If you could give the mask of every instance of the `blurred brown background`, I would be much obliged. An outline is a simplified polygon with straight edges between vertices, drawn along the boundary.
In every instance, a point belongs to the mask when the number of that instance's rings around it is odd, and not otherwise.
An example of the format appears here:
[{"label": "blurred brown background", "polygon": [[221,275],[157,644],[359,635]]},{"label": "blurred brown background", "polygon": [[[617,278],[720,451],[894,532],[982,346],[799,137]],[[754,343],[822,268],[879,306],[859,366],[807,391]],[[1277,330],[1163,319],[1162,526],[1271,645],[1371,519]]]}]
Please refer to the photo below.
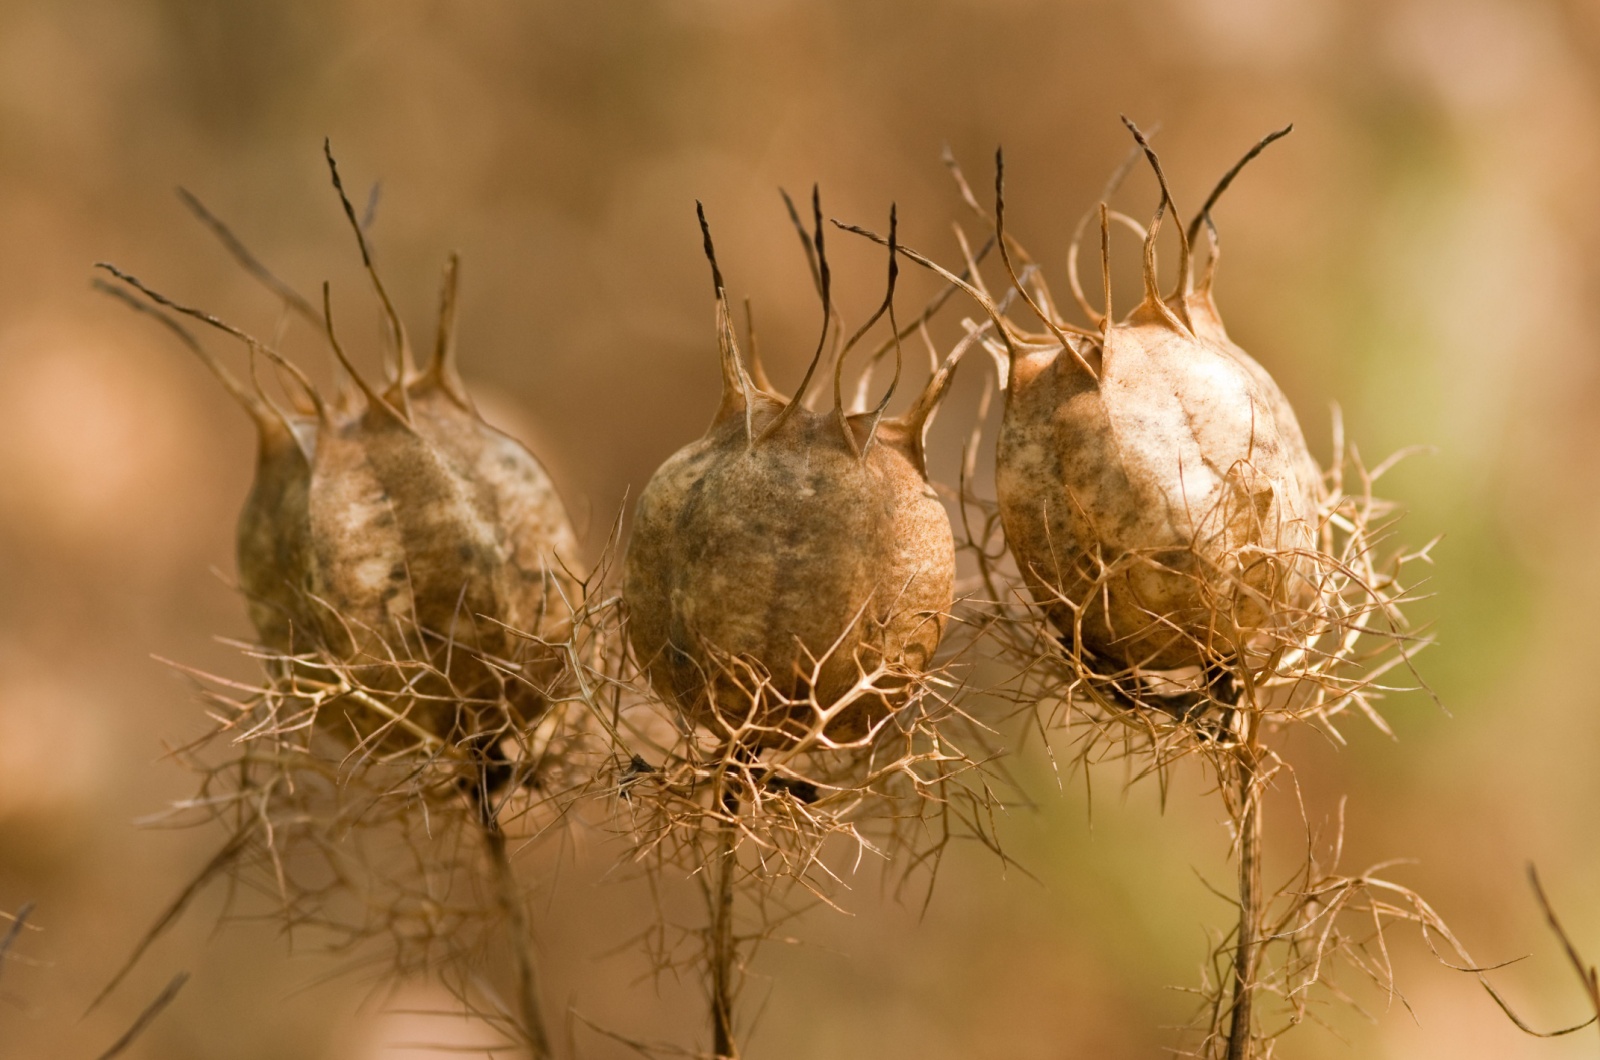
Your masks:
[{"label": "blurred brown background", "polygon": [[[214,847],[215,833],[139,830],[133,821],[190,792],[191,778],[160,755],[206,727],[188,686],[150,656],[236,673],[241,661],[213,636],[247,634],[243,607],[212,570],[232,571],[232,523],[252,471],[251,428],[199,365],[161,332],[89,290],[90,263],[109,258],[175,295],[267,332],[275,309],[184,214],[171,188],[191,187],[302,290],[328,278],[357,328],[369,303],[318,152],[330,135],[352,187],[383,180],[374,240],[413,331],[429,335],[438,264],[452,247],[465,256],[462,348],[468,377],[547,460],[596,550],[625,493],[704,426],[716,399],[712,312],[692,201],[706,202],[733,295],[754,297],[774,372],[792,386],[813,342],[814,298],[775,188],[821,184],[828,213],[877,226],[897,200],[907,242],[951,262],[950,220],[967,220],[938,160],[949,141],[981,190],[997,143],[1007,147],[1011,223],[1062,286],[1067,234],[1128,146],[1118,113],[1154,124],[1178,201],[1192,208],[1221,171],[1261,134],[1292,119],[1297,131],[1249,170],[1217,213],[1227,244],[1219,297],[1233,334],[1279,377],[1325,459],[1333,400],[1369,460],[1418,442],[1437,447],[1385,480],[1416,543],[1443,532],[1429,604],[1441,641],[1422,666],[1450,713],[1413,694],[1388,702],[1398,742],[1355,724],[1342,751],[1303,736],[1291,749],[1319,820],[1348,792],[1348,866],[1411,856],[1395,874],[1430,897],[1483,962],[1533,954],[1499,979],[1542,1026],[1578,1016],[1580,1000],[1525,886],[1524,863],[1536,860],[1574,935],[1600,955],[1600,699],[1585,675],[1600,635],[1600,466],[1600,8],[1588,0],[1160,0],[1126,4],[1031,0],[751,0],[210,3],[193,0],[9,0],[0,6],[0,910],[37,900],[36,924],[0,977],[0,1056],[88,1057],[107,1047],[177,968],[195,979],[129,1055],[203,1060],[410,1055],[394,1045],[458,1034],[379,1014],[361,982],[318,982],[328,963],[291,954],[271,923],[213,926],[219,902],[205,899],[101,1011],[79,1015],[143,929]],[[1002,822],[1018,871],[968,848],[952,854],[927,915],[887,894],[868,865],[843,899],[851,916],[814,911],[758,956],[750,1013],[768,997],[747,1053],[753,1058],[1153,1057],[1174,1040],[1207,940],[1231,915],[1195,875],[1227,882],[1220,812],[1183,781],[1162,813],[1151,787],[1122,796],[1118,769],[1097,774],[1092,828],[1080,778],[1059,791],[1035,745],[1016,765],[1039,801]],[[645,890],[603,878],[619,849],[591,835],[550,872],[541,937],[551,1003],[638,1037],[692,1044],[704,1022],[695,982],[641,979],[643,963],[616,950],[651,917]],[[1594,1055],[1594,1035],[1546,1043],[1518,1035],[1468,977],[1437,967],[1414,934],[1399,933],[1395,950],[1411,1007],[1359,990],[1373,1023],[1338,1010],[1284,1042],[1285,1056],[1553,1058]],[[831,237],[842,302],[858,321],[880,295],[881,257],[843,234]],[[973,359],[935,432],[934,474],[951,479],[985,366]],[[1141,214],[1155,201],[1142,173],[1122,201]],[[630,1055],[580,1028],[582,1056]],[[905,307],[935,289],[910,274]],[[400,1005],[433,1003],[419,986]]]}]

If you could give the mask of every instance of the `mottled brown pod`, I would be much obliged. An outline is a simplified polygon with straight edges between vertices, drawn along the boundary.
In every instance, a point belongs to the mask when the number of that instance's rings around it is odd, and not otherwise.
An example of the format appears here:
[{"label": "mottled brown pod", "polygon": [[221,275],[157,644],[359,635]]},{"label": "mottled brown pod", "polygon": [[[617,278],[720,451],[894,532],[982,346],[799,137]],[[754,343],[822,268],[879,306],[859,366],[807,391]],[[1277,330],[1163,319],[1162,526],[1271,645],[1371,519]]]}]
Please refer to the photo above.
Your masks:
[{"label": "mottled brown pod", "polygon": [[[790,745],[816,735],[842,742],[861,738],[930,664],[952,602],[954,551],[948,516],[925,476],[923,429],[949,384],[953,364],[938,371],[906,415],[884,419],[882,403],[873,411],[847,415],[841,405],[836,361],[834,408],[814,413],[801,404],[823,346],[793,399],[785,399],[747,373],[734,338],[722,283],[713,258],[723,390],[720,406],[706,434],[669,458],[652,477],[637,503],[625,568],[624,594],[631,643],[658,694],[723,738],[752,746]],[[829,278],[824,257],[819,277],[827,316]]]},{"label": "mottled brown pod", "polygon": [[307,584],[323,645],[386,684],[413,683],[427,695],[421,725],[440,737],[479,731],[469,714],[504,701],[515,705],[525,722],[541,709],[543,684],[560,662],[545,642],[565,640],[571,591],[561,565],[573,557],[576,537],[547,473],[527,449],[482,421],[460,381],[454,353],[455,259],[447,266],[438,341],[427,367],[415,370],[403,328],[377,272],[330,155],[330,169],[387,318],[397,354],[392,383],[383,395],[369,386],[346,357],[334,333],[326,287],[322,317],[336,358],[359,390],[360,401],[344,412],[322,411],[308,489]]},{"label": "mottled brown pod", "polygon": [[[531,453],[478,418],[450,362],[447,313],[434,359],[420,374],[403,353],[389,392],[381,395],[366,384],[328,332],[336,353],[365,399],[354,414],[327,414],[319,425],[308,490],[309,547],[306,580],[322,644],[381,684],[416,680],[416,662],[449,679],[445,688],[426,680],[418,686],[433,697],[421,724],[440,737],[474,730],[463,714],[505,698],[521,707],[525,720],[538,711],[539,685],[556,663],[554,654],[519,634],[563,640],[569,616],[561,563],[575,547],[570,523],[548,477]],[[506,680],[494,662],[510,664],[526,681]]]},{"label": "mottled brown pod", "polygon": [[[263,645],[283,657],[302,657],[309,677],[326,676],[330,661],[366,690],[412,693],[404,722],[409,733],[447,740],[502,734],[507,723],[526,722],[542,712],[545,688],[562,666],[554,646],[568,638],[573,587],[562,563],[576,559],[575,536],[563,505],[543,467],[524,446],[483,422],[458,376],[454,352],[455,259],[447,267],[438,343],[426,367],[416,370],[403,329],[376,271],[330,154],[328,161],[368,271],[387,315],[395,352],[388,388],[380,394],[352,366],[335,336],[326,285],[321,312],[275,280],[239,246],[235,254],[322,330],[350,384],[327,403],[307,377],[273,350],[208,314],[176,304],[116,269],[106,268],[158,304],[226,331],[249,344],[253,363],[265,356],[295,379],[303,407],[286,413],[259,386],[246,389],[174,320],[146,306],[200,355],[253,418],[259,437],[256,478],[239,520],[237,542],[240,583]],[[357,728],[366,733],[397,721],[356,696],[346,704]],[[231,234],[194,201],[193,208],[235,248]]]},{"label": "mottled brown pod", "polygon": [[[1163,200],[1145,239],[1143,300],[1125,320],[1115,321],[1108,302],[1097,333],[1054,328],[1053,341],[1036,344],[1008,337],[1010,376],[996,458],[996,489],[1007,542],[1037,601],[1070,646],[1121,665],[1165,669],[1208,664],[1268,648],[1303,620],[1315,592],[1313,562],[1321,481],[1289,402],[1268,373],[1227,337],[1211,295],[1215,253],[1196,290],[1190,286],[1189,237],[1180,231],[1180,286],[1167,298],[1157,288],[1155,246],[1163,214],[1172,204],[1155,157],[1139,137],[1161,180]],[[1209,201],[1192,229],[1209,215]]]}]

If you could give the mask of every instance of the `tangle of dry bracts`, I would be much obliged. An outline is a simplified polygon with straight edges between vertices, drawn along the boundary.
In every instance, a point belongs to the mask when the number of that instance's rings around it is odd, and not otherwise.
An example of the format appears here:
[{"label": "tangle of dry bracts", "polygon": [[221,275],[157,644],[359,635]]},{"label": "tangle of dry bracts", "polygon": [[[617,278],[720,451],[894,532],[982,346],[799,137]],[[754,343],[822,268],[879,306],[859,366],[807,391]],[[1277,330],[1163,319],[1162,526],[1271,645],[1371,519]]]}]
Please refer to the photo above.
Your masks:
[{"label": "tangle of dry bracts", "polygon": [[[604,623],[590,622],[586,582],[580,581],[567,640],[538,645],[564,664],[554,677],[542,666],[540,682],[490,659],[505,684],[495,695],[449,689],[447,672],[403,653],[404,638],[396,638],[384,659],[343,660],[321,652],[289,657],[241,644],[262,668],[255,684],[186,670],[199,688],[214,728],[173,755],[201,777],[197,791],[151,822],[165,826],[219,825],[227,836],[218,854],[158,922],[133,959],[207,886],[224,883],[236,898],[232,915],[273,918],[295,946],[338,954],[349,972],[366,975],[378,988],[425,976],[451,988],[465,1006],[504,1035],[505,1049],[552,1055],[539,993],[528,904],[534,888],[513,862],[525,848],[559,843],[572,815],[614,754],[581,679],[610,651]],[[447,738],[415,719],[436,718],[445,709],[467,722]],[[533,720],[520,716],[518,705],[531,695],[545,706]],[[510,982],[499,992],[493,987],[497,967]]]},{"label": "tangle of dry bracts", "polygon": [[960,686],[949,667],[912,674],[882,666],[861,672],[857,687],[825,707],[812,698],[786,705],[825,718],[855,697],[880,697],[889,689],[903,702],[863,733],[848,739],[829,738],[820,724],[807,738],[775,748],[766,745],[772,728],[759,722],[762,693],[775,694],[770,678],[753,682],[752,706],[744,720],[723,719],[714,730],[662,724],[656,715],[654,730],[634,729],[625,733],[611,788],[619,798],[620,821],[631,833],[637,858],[654,866],[700,866],[704,837],[730,835],[752,877],[775,884],[793,883],[823,901],[838,881],[839,865],[858,863],[863,856],[888,858],[932,839],[941,843],[951,831],[988,830],[984,802],[967,784],[978,764],[974,744],[959,737],[964,730],[976,740],[981,728],[954,702]]},{"label": "tangle of dry bracts", "polygon": [[[814,905],[842,909],[863,865],[878,868],[906,886],[932,883],[939,859],[952,842],[969,839],[995,846],[992,814],[999,801],[981,760],[987,732],[955,704],[961,689],[954,664],[912,674],[882,666],[860,673],[855,690],[832,702],[785,700],[790,711],[811,711],[819,721],[807,738],[775,746],[761,707],[777,694],[771,679],[753,677],[747,661],[728,661],[751,686],[751,706],[744,719],[725,718],[713,728],[691,725],[665,711],[640,677],[617,691],[616,754],[596,788],[611,794],[610,826],[625,833],[632,861],[659,889],[689,879],[700,893],[703,918],[682,924],[664,912],[638,941],[660,975],[676,971],[706,984],[712,1036],[710,1051],[685,1055],[734,1056],[752,1026],[739,1016],[749,965],[762,942]],[[824,719],[855,697],[878,697],[891,690],[899,704],[865,732],[843,740],[826,736]],[[653,1055],[675,1055],[682,1047],[631,1043]]]},{"label": "tangle of dry bracts", "polygon": [[[1302,604],[1271,635],[1261,626],[1250,628],[1249,650],[1210,658],[1206,664],[1166,670],[1118,663],[1070,646],[1070,639],[1039,622],[1024,581],[1004,552],[997,504],[967,495],[964,550],[974,557],[981,587],[968,635],[989,642],[1015,676],[997,692],[1022,707],[1039,730],[1066,733],[1072,771],[1116,761],[1127,763],[1129,782],[1151,780],[1166,791],[1172,771],[1189,761],[1210,777],[1232,823],[1232,850],[1238,862],[1241,920],[1216,951],[1230,962],[1228,974],[1211,974],[1200,991],[1207,1025],[1196,1057],[1269,1056],[1273,1037],[1250,1010],[1251,998],[1276,996],[1292,1007],[1291,1027],[1339,992],[1320,972],[1322,960],[1342,953],[1363,969],[1344,933],[1324,931],[1325,919],[1301,915],[1329,897],[1334,880],[1307,858],[1300,883],[1266,896],[1262,890],[1261,814],[1264,801],[1293,774],[1274,748],[1276,738],[1295,725],[1311,725],[1333,741],[1343,742],[1342,726],[1352,717],[1389,732],[1378,707],[1388,694],[1422,687],[1411,663],[1428,638],[1407,624],[1404,608],[1418,598],[1413,571],[1427,561],[1428,549],[1387,548],[1397,515],[1372,492],[1385,466],[1368,473],[1354,451],[1342,451],[1319,502],[1317,548],[1297,551],[1290,560],[1312,576]],[[1360,876],[1341,893],[1339,908],[1373,911],[1371,893],[1396,889],[1390,884]],[[1159,561],[1126,557],[1103,566],[1095,592],[1139,562]],[[1229,1053],[1230,1041],[1256,1042],[1256,1052]],[[1269,900],[1285,907],[1274,919],[1256,906]],[[1213,574],[1197,593],[1215,594],[1220,580]],[[1202,650],[1213,651],[1221,638],[1207,637]],[[1274,963],[1267,949],[1288,954]],[[1387,991],[1393,984],[1373,976]]]},{"label": "tangle of dry bracts", "polygon": [[[1343,804],[1331,835],[1321,842],[1309,832],[1304,861],[1262,903],[1253,929],[1257,942],[1253,984],[1255,1031],[1253,1056],[1275,1057],[1281,1036],[1303,1023],[1324,1023],[1334,1005],[1347,1005],[1369,1019],[1377,1017],[1362,998],[1375,996],[1386,1007],[1410,1007],[1396,979],[1390,941],[1396,929],[1413,929],[1441,964],[1475,977],[1504,1014],[1522,1031],[1540,1037],[1555,1037],[1581,1031],[1595,1020],[1549,1032],[1533,1028],[1490,981],[1489,974],[1506,965],[1480,966],[1440,914],[1419,893],[1387,876],[1397,864],[1379,864],[1353,875],[1342,872]],[[1177,1054],[1205,1058],[1226,1054],[1231,1026],[1229,981],[1235,974],[1236,932],[1219,937],[1195,993],[1201,1000],[1194,1027],[1198,1044]]]}]

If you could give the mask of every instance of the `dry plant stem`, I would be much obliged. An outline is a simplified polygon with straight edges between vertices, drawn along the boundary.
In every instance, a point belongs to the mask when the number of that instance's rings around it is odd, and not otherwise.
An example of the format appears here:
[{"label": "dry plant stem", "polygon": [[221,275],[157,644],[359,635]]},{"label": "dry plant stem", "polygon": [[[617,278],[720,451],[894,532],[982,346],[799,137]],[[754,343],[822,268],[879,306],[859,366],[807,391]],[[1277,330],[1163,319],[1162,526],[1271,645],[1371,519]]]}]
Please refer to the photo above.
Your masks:
[{"label": "dry plant stem", "polygon": [[141,1013],[129,1029],[107,1050],[99,1055],[98,1060],[110,1060],[123,1054],[144,1032],[154,1021],[175,999],[189,978],[188,972],[178,972],[160,993]]},{"label": "dry plant stem", "polygon": [[11,949],[26,926],[28,919],[33,913],[35,906],[33,902],[27,902],[14,914],[6,914],[0,911],[0,919],[10,919],[11,923],[4,936],[0,938],[0,972],[3,972],[5,963]]},{"label": "dry plant stem", "polygon": [[508,855],[505,833],[487,810],[481,827],[493,874],[496,900],[505,916],[511,939],[518,980],[517,1002],[521,1026],[532,1060],[549,1060],[553,1055],[539,1000],[538,976],[532,948],[533,944],[522,901]]},{"label": "dry plant stem", "polygon": [[719,832],[716,848],[715,881],[706,883],[710,916],[708,926],[707,952],[710,964],[711,1016],[713,1039],[713,1054],[716,1060],[739,1060],[734,1033],[734,980],[737,962],[737,943],[733,928],[734,879],[736,856],[737,823],[730,821]]},{"label": "dry plant stem", "polygon": [[1600,967],[1588,963],[1579,952],[1561,923],[1545,892],[1535,867],[1531,863],[1528,870],[1531,884],[1541,909],[1549,926],[1562,946],[1565,955],[1580,979],[1588,1002],[1594,1010],[1593,1022],[1600,1026]]},{"label": "dry plant stem", "polygon": [[1252,1029],[1252,997],[1255,986],[1257,958],[1257,928],[1260,916],[1260,874],[1261,802],[1256,784],[1259,749],[1257,745],[1257,718],[1252,711],[1241,715],[1247,733],[1236,753],[1238,794],[1241,809],[1238,858],[1239,922],[1234,961],[1233,1001],[1226,1060],[1247,1060],[1251,1053]]}]

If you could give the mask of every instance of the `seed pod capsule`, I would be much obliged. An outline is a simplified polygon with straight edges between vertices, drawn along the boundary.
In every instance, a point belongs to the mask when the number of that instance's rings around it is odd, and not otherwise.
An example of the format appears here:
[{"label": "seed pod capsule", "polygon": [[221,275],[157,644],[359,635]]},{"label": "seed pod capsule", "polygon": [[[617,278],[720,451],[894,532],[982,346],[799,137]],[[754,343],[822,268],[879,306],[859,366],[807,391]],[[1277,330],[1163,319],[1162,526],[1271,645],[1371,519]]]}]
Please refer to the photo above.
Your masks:
[{"label": "seed pod capsule", "polygon": [[[563,555],[571,556],[575,537],[549,478],[529,451],[480,420],[455,372],[449,331],[454,265],[447,275],[446,310],[435,357],[421,374],[410,368],[403,337],[395,381],[384,395],[371,389],[345,357],[333,335],[330,309],[324,301],[330,344],[365,399],[358,413],[326,417],[320,425],[309,487],[308,586],[317,604],[322,642],[382,686],[409,682],[429,696],[419,724],[439,737],[457,737],[480,730],[470,715],[505,700],[517,706],[523,722],[537,715],[542,704],[541,682],[560,664],[554,653],[518,633],[549,641],[563,639],[570,617],[558,572]],[[426,664],[435,679],[418,681],[413,662]],[[493,661],[520,671],[523,680],[508,680]]]},{"label": "seed pod capsule", "polygon": [[952,600],[955,551],[948,517],[925,475],[923,429],[948,386],[954,364],[941,368],[905,416],[883,419],[882,409],[847,416],[842,410],[837,371],[850,344],[838,354],[834,408],[813,413],[801,403],[826,339],[830,307],[826,260],[819,253],[825,336],[797,394],[790,400],[753,381],[737,349],[721,279],[712,255],[722,373],[722,401],[706,435],[672,455],[656,472],[639,497],[625,566],[623,591],[631,643],[657,692],[695,722],[747,746],[789,745],[816,735],[841,742],[860,739],[932,662]]},{"label": "seed pod capsule", "polygon": [[1208,664],[1268,648],[1303,619],[1316,591],[1313,563],[1321,479],[1286,396],[1263,368],[1228,338],[1211,296],[1215,252],[1197,289],[1190,288],[1187,236],[1182,231],[1178,292],[1164,299],[1157,288],[1155,243],[1171,199],[1154,154],[1135,130],[1161,182],[1163,200],[1145,240],[1143,301],[1124,321],[1114,320],[1108,303],[1097,333],[1068,334],[1058,328],[1055,342],[1037,344],[1011,339],[1010,378],[996,456],[996,492],[1008,544],[1038,604],[1072,647],[1121,665],[1165,669]]},{"label": "seed pod capsule", "polygon": [[[406,695],[404,726],[410,733],[444,740],[494,739],[542,714],[548,686],[563,668],[555,646],[568,638],[573,587],[562,563],[576,558],[575,534],[549,476],[527,448],[482,421],[455,368],[454,319],[457,264],[452,257],[446,272],[438,343],[424,370],[414,368],[405,334],[376,270],[330,154],[328,162],[371,280],[388,318],[396,355],[389,388],[380,394],[346,358],[335,334],[327,285],[320,313],[274,278],[195,200],[190,204],[251,269],[322,330],[348,383],[335,401],[326,403],[308,378],[277,352],[208,314],[175,303],[114,268],[108,270],[157,304],[218,328],[249,344],[253,365],[264,355],[295,379],[306,405],[291,414],[275,405],[257,381],[250,392],[171,318],[116,288],[114,293],[163,321],[200,355],[251,416],[259,435],[256,477],[238,524],[237,551],[241,585],[263,645],[284,657],[306,657],[310,675],[326,676],[330,662],[366,690]],[[345,705],[362,734],[396,722],[357,698]]]}]

